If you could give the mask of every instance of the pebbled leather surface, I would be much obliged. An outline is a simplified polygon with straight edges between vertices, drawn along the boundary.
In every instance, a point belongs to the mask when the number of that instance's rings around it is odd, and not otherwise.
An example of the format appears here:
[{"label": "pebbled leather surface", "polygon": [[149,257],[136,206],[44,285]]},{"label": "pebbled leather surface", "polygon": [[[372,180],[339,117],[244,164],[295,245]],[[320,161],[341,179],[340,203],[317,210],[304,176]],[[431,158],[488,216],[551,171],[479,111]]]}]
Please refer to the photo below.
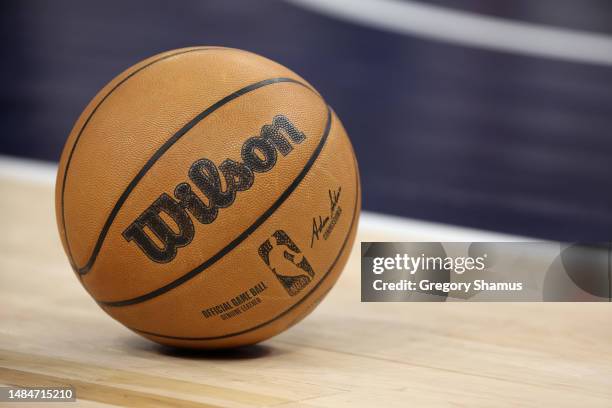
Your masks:
[{"label": "pebbled leather surface", "polygon": [[[359,178],[353,151],[342,125],[320,96],[302,78],[274,62],[245,51],[216,47],[196,47],[163,53],[135,65],[115,78],[93,99],[74,126],[61,156],[56,189],[56,211],[62,241],[77,270],[96,254],[91,267],[80,277],[85,288],[100,304],[138,298],[172,284],[222,252],[216,261],[164,292],[129,305],[103,307],[109,314],[130,328],[158,342],[191,347],[223,347],[256,342],[279,332],[305,316],[330,289],[341,271],[354,238],[360,206]],[[270,124],[276,115],[283,115],[307,137],[287,155],[278,154],[272,170],[254,174],[253,185],[245,191],[238,191],[232,205],[220,209],[214,222],[204,225],[190,215],[194,226],[193,240],[179,249],[173,260],[163,263],[152,261],[133,241],[129,242],[121,233],[163,193],[172,196],[178,183],[189,182],[188,171],[193,162],[205,158],[218,165],[226,159],[241,161],[241,148],[248,138],[259,135],[262,126]],[[163,153],[134,185],[113,218],[97,252],[94,247],[114,207],[137,174],[172,136],[207,108],[240,89],[269,78],[287,78],[304,83],[277,82],[238,96],[195,124]],[[279,230],[288,236],[301,252],[289,251],[294,262],[289,264],[282,248],[273,266],[266,264],[258,249]],[[308,283],[292,294],[275,272],[282,269],[287,273],[301,259],[306,259],[312,271]],[[330,217],[320,231],[321,237],[338,208],[342,209],[326,238],[313,239],[313,221]],[[205,317],[203,311],[225,303],[231,305],[224,319],[219,315]],[[241,300],[251,306],[231,303],[247,291]],[[243,234],[230,251],[222,251]],[[194,186],[193,191],[206,202],[205,196]],[[179,227],[166,217],[167,224],[175,230]]]}]

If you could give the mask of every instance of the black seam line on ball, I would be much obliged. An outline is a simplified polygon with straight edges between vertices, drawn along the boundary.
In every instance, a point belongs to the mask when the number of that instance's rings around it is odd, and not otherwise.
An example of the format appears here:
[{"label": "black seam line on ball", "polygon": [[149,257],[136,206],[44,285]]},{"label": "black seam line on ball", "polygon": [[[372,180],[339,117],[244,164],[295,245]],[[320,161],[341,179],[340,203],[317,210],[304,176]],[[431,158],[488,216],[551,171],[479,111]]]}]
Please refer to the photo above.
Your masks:
[{"label": "black seam line on ball", "polygon": [[[301,299],[297,302],[278,315],[267,321],[259,324],[253,327],[236,332],[218,336],[204,337],[184,337],[164,335],[145,331],[129,327],[129,329],[138,333],[164,338],[170,339],[192,341],[217,340],[237,336],[256,330],[281,318],[294,309],[309,297],[310,297],[329,275],[336,265],[343,253],[351,235],[357,217],[357,207],[359,200],[360,191],[358,170],[355,161],[356,183],[356,192],[353,213],[350,225],[342,246],[330,267],[315,286]],[[322,296],[332,288],[330,287]]]},{"label": "black seam line on ball", "polygon": [[[94,108],[83,124],[72,146],[67,160],[62,179],[61,200],[61,206],[62,226],[64,234],[69,261],[73,269],[78,272],[78,269],[73,259],[65,223],[64,200],[65,187],[72,158],[77,145],[85,129],[99,108],[106,100],[115,91],[128,80],[145,69],[156,63],[175,56],[193,52],[196,52],[213,49],[218,50],[226,50],[230,48],[216,47],[199,47],[180,51],[170,54],[164,55],[164,56],[152,61],[132,72],[116,84],[100,101]],[[79,278],[81,277],[79,273]]]},{"label": "black seam line on ball", "polygon": [[325,129],[316,148],[302,170],[292,182],[269,208],[255,220],[252,224],[218,252],[191,271],[171,282],[161,287],[146,294],[130,299],[119,301],[102,301],[96,300],[99,304],[108,307],[118,307],[131,305],[143,302],[149,300],[165,293],[175,288],[196,276],[211,266],[226,255],[235,248],[242,242],[260,226],[285,202],[310,170],[326,142],[330,131],[332,119],[330,107],[327,107],[327,121]]},{"label": "black seam line on ball", "polygon": [[270,78],[247,86],[223,98],[203,111],[185,125],[161,146],[145,164],[135,177],[131,181],[119,198],[110,213],[100,233],[92,254],[86,264],[82,267],[78,267],[78,273],[82,275],[88,273],[96,260],[104,240],[114,220],[130,194],[140,181],[153,166],[177,141],[202,120],[229,102],[257,89],[270,85],[281,83],[292,83],[300,85],[310,89],[309,86],[291,78]]}]

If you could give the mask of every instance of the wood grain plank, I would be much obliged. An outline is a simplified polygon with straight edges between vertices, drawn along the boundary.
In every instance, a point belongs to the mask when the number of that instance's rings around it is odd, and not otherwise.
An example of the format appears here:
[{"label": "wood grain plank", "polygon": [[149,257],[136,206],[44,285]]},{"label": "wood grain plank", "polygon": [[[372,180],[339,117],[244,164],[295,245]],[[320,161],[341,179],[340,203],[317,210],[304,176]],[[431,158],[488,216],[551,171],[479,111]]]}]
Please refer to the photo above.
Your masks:
[{"label": "wood grain plank", "polygon": [[143,406],[163,408],[179,406],[189,408],[217,408],[218,406],[173,398],[131,390],[123,388],[106,386],[101,384],[74,379],[70,379],[0,367],[0,380],[11,385],[23,387],[29,386],[56,387],[64,386],[68,381],[75,390],[75,394],[80,398],[114,405],[127,406]]},{"label": "wood grain plank", "polygon": [[171,389],[173,394],[181,394],[192,398],[201,397],[244,404],[244,406],[262,406],[278,404],[289,401],[286,399],[233,389],[226,387],[213,386],[205,384],[174,379],[168,376],[159,376],[144,374],[132,371],[109,368],[93,364],[86,364],[63,359],[47,357],[42,355],[29,354],[0,349],[0,367],[17,370],[25,370],[33,376],[53,374],[55,378],[62,379],[65,384],[75,380],[85,381],[115,387],[130,387],[144,391],[152,395]]},{"label": "wood grain plank", "polygon": [[[239,350],[217,353],[180,351],[158,346],[134,334],[104,314],[80,286],[64,257],[54,224],[51,185],[33,184],[0,177],[0,222],[5,232],[0,238],[0,384],[74,385],[82,406],[130,405],[145,406],[152,404],[235,407],[256,406],[292,407],[361,406],[467,406],[474,407],[509,406],[612,407],[612,311],[609,304],[503,303],[490,304],[360,303],[359,250],[355,250],[338,284],[315,312],[294,328],[262,344]],[[360,240],[444,240],[448,229],[388,231],[366,222],[359,232]]]}]

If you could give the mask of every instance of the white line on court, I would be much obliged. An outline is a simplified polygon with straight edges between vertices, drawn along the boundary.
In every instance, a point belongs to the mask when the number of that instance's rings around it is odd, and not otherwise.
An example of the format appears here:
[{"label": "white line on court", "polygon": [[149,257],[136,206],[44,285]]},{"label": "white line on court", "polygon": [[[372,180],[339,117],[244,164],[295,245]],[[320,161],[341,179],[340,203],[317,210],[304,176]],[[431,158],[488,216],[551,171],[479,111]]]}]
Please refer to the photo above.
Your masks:
[{"label": "white line on court", "polygon": [[612,65],[612,37],[607,35],[516,21],[408,1],[390,0],[285,0],[301,7],[346,20],[389,31],[465,45],[515,53],[595,64]]},{"label": "white line on court", "polygon": [[57,163],[28,159],[18,158],[2,155],[0,155],[0,178],[15,180],[33,183],[53,185],[55,182],[57,167]]},{"label": "white line on court", "polygon": [[[484,242],[507,241],[527,241],[531,239],[461,227],[416,220],[408,218],[363,211],[361,214],[359,228],[364,230],[380,232],[386,240],[401,241],[464,241],[473,242],[480,241]],[[0,179],[16,180],[22,182],[54,186],[57,168],[56,163],[11,157],[0,155]]]},{"label": "white line on court", "polygon": [[420,242],[512,242],[526,242],[535,240],[531,238],[509,235],[500,233],[469,228],[414,219],[377,213],[366,211],[362,211],[359,223],[360,230],[381,232],[381,237],[384,236],[384,241],[403,242],[401,241],[411,242],[415,241]]}]

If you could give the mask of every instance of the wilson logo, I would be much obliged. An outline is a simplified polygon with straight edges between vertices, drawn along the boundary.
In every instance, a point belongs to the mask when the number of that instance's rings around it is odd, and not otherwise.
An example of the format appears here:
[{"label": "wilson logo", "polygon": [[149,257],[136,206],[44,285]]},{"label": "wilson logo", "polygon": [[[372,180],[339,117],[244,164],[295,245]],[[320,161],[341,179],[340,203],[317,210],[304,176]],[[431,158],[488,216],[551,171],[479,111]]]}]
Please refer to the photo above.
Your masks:
[{"label": "wilson logo", "polygon": [[[195,231],[192,218],[203,224],[212,224],[218,216],[219,209],[230,207],[234,201],[238,192],[248,190],[253,185],[255,174],[269,171],[276,165],[278,151],[284,157],[293,151],[293,144],[301,144],[307,137],[295,127],[285,116],[277,115],[273,119],[271,124],[263,126],[259,136],[251,137],[244,142],[241,149],[242,162],[226,159],[218,167],[210,159],[202,158],[193,163],[188,172],[188,177],[191,182],[180,182],[172,194],[163,193],[124,230],[122,235],[129,242],[134,241],[147,256],[155,262],[166,263],[174,259],[178,248],[188,245],[193,239]],[[178,228],[173,229],[162,217],[162,213],[172,219]],[[225,180],[225,188],[223,188],[221,177]]]}]

